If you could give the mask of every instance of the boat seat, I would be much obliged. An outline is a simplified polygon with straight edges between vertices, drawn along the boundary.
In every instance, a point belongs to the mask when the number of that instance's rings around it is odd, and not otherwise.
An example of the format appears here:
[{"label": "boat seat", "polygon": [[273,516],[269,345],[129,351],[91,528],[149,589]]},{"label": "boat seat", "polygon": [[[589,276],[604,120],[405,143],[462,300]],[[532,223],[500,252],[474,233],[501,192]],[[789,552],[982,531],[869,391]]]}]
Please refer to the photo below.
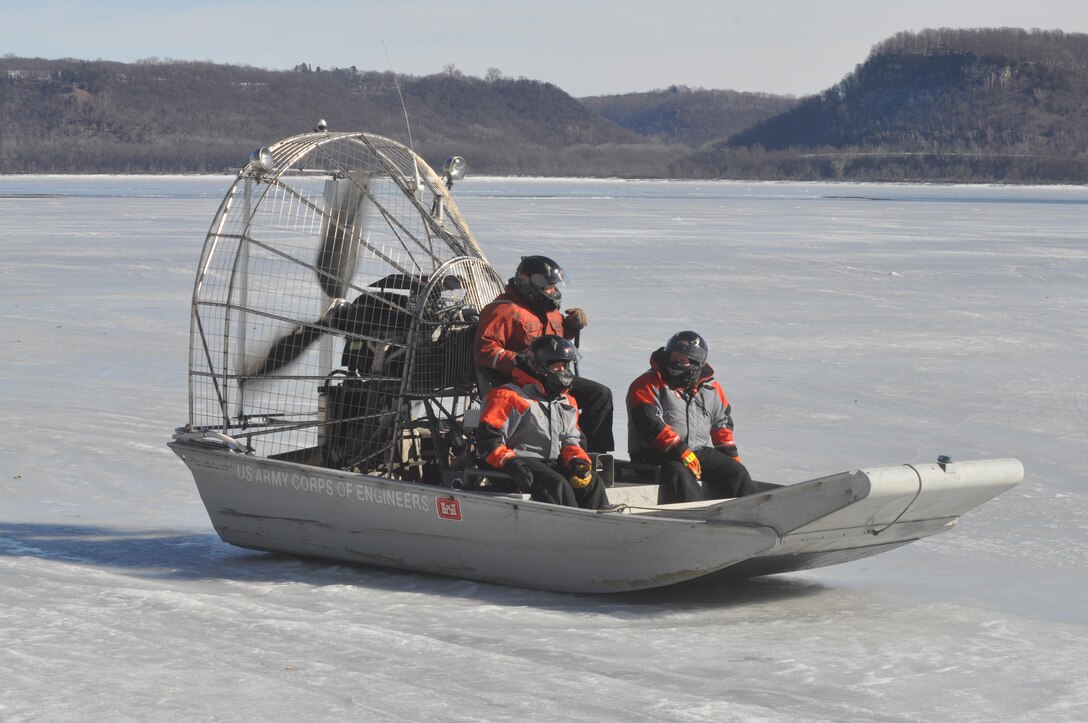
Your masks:
[{"label": "boat seat", "polygon": [[465,432],[474,432],[478,427],[482,412],[482,409],[478,408],[472,408],[464,411],[462,421],[462,427]]},{"label": "boat seat", "polygon": [[620,504],[635,508],[658,508],[659,487],[656,485],[619,483],[606,491],[609,502],[614,505]]}]

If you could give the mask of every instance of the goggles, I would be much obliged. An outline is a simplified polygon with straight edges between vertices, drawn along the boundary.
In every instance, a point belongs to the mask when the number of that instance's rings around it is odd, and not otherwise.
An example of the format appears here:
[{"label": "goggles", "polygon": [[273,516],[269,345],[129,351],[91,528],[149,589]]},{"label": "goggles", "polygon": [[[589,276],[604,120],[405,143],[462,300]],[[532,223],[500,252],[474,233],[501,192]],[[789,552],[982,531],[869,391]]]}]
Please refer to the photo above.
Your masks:
[{"label": "goggles", "polygon": [[532,284],[539,289],[543,290],[551,286],[555,286],[564,282],[564,277],[561,269],[552,269],[549,273],[545,274],[541,273],[536,273],[529,275],[529,279]]}]

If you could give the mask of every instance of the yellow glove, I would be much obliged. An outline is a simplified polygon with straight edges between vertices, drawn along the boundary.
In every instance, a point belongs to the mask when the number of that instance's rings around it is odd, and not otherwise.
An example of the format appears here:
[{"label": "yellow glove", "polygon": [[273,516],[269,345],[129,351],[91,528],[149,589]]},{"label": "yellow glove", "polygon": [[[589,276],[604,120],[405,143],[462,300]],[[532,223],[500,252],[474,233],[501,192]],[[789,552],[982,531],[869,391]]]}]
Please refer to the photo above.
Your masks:
[{"label": "yellow glove", "polygon": [[689,449],[685,449],[680,456],[680,460],[693,474],[697,480],[701,479],[701,465],[695,453]]},{"label": "yellow glove", "polygon": [[574,459],[567,465],[570,472],[568,480],[574,489],[580,489],[589,485],[592,479],[592,472],[590,463],[582,459]]}]

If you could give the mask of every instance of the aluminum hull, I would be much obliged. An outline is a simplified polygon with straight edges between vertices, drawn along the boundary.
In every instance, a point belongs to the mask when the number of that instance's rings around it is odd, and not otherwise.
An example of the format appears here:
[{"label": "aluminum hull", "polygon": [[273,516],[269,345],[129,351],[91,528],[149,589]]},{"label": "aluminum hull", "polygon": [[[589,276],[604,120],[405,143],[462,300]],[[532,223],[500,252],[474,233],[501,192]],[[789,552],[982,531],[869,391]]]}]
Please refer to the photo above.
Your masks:
[{"label": "aluminum hull", "polygon": [[[319,557],[545,590],[590,593],[619,592],[665,586],[709,575],[743,577],[779,573],[860,559],[952,528],[960,515],[1021,482],[1024,470],[1018,460],[989,460],[942,465],[904,465],[847,472],[732,500],[668,506],[633,504],[622,511],[602,513],[543,504],[516,496],[464,491],[390,480],[238,453],[212,440],[177,439],[169,445],[190,468],[214,528],[225,542],[245,548]],[[608,489],[611,502],[630,503],[636,498],[620,486]]]}]

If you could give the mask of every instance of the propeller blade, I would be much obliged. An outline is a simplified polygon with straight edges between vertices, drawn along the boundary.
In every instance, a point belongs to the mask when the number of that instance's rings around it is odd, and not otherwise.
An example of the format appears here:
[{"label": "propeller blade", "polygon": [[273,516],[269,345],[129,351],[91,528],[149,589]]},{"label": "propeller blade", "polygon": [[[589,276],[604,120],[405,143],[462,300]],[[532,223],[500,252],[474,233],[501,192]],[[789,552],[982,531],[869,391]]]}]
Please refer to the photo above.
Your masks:
[{"label": "propeller blade", "polygon": [[[322,321],[327,321],[328,313],[342,304],[357,263],[360,247],[359,240],[364,232],[367,173],[353,173],[347,177],[332,179],[325,183],[325,204],[320,246],[315,263],[317,280],[328,301],[322,313]],[[258,376],[271,373],[295,361],[315,342],[320,339],[325,330],[314,324],[303,324],[274,343],[262,361],[251,373]]]},{"label": "propeller blade", "polygon": [[259,376],[269,374],[289,364],[297,359],[322,335],[323,330],[317,326],[308,325],[297,328],[291,333],[282,337],[273,344],[260,367],[252,373]]},{"label": "propeller blade", "polygon": [[331,298],[344,297],[347,293],[347,286],[354,273],[360,249],[359,240],[364,232],[366,194],[365,190],[367,178],[366,174],[354,174],[348,177],[329,180],[325,187],[325,209],[322,232],[322,243],[315,262],[319,284],[326,295]]},{"label": "propeller blade", "polygon": [[270,348],[261,364],[249,373],[257,376],[271,373],[296,360],[317,340],[327,331],[328,326],[340,330],[344,310],[350,307],[342,298],[330,299],[322,311],[321,321],[310,324],[302,324],[290,333],[277,340]]}]

